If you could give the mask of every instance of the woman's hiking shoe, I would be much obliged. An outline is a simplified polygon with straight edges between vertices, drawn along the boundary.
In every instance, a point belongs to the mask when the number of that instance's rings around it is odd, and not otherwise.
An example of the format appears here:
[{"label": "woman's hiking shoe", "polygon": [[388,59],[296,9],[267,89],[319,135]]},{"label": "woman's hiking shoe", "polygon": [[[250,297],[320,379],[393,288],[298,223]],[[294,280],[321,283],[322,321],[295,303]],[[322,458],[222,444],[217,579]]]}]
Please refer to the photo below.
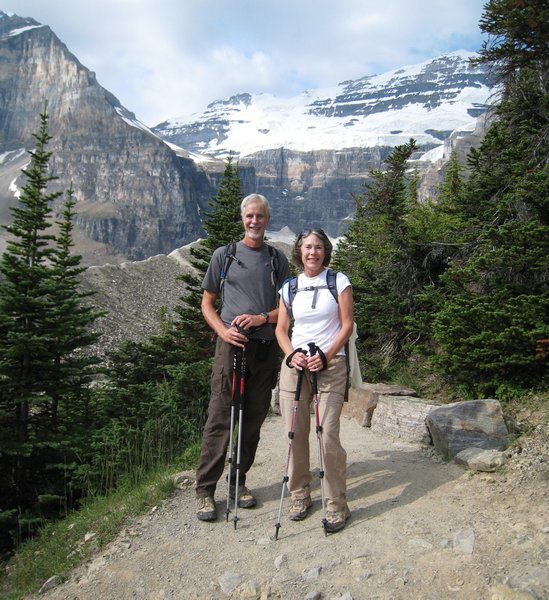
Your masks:
[{"label": "woman's hiking shoe", "polygon": [[[252,494],[246,487],[245,485],[239,485],[238,490],[238,507],[243,508],[250,508],[255,507],[257,503],[256,498]],[[235,493],[235,486],[230,484],[230,499],[234,501]]]},{"label": "woman's hiking shoe", "polygon": [[302,499],[293,499],[289,509],[289,519],[295,521],[299,521],[305,519],[312,504],[311,498],[308,496]]},{"label": "woman's hiking shoe", "polygon": [[347,505],[346,505],[344,510],[338,511],[327,511],[326,516],[326,522],[325,527],[326,531],[331,533],[336,532],[341,530],[345,527],[346,521],[351,517],[351,513]]},{"label": "woman's hiking shoe", "polygon": [[216,506],[213,497],[208,496],[197,498],[197,508],[196,515],[199,520],[204,521],[214,521],[217,519],[217,515]]}]

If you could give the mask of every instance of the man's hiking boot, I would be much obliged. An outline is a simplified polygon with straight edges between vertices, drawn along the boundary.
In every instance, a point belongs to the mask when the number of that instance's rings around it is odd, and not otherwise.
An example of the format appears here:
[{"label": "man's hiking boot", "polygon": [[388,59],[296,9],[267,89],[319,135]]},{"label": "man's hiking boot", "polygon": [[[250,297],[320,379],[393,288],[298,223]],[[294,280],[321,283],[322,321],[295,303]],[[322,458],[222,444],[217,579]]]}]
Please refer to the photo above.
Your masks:
[{"label": "man's hiking boot", "polygon": [[[238,490],[238,507],[243,508],[250,508],[255,507],[257,503],[256,498],[252,494],[246,487],[245,485],[239,485]],[[235,495],[235,485],[230,485],[230,499],[234,501]]]},{"label": "man's hiking boot", "polygon": [[217,518],[217,514],[215,502],[212,496],[206,496],[197,498],[197,508],[196,515],[199,520],[204,521],[215,521]]},{"label": "man's hiking boot", "polygon": [[351,512],[346,504],[344,510],[338,511],[326,511],[326,523],[325,528],[327,532],[333,533],[341,530],[345,527],[346,521],[350,518]]},{"label": "man's hiking boot", "polygon": [[302,499],[293,499],[289,509],[289,519],[295,521],[299,521],[305,519],[312,504],[311,498],[308,496]]}]

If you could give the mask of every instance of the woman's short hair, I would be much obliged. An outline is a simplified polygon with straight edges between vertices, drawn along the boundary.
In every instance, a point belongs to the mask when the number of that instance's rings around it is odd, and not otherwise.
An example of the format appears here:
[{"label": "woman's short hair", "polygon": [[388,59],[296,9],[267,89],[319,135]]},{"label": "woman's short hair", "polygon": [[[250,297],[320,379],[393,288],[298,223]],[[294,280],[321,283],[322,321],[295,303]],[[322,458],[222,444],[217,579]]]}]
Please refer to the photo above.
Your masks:
[{"label": "woman's short hair", "polygon": [[333,250],[333,246],[330,240],[324,230],[317,228],[311,228],[301,232],[297,237],[292,250],[292,257],[293,261],[298,267],[302,268],[303,266],[301,251],[303,240],[313,233],[316,236],[323,242],[325,254],[323,262],[323,266],[328,266],[331,260]]},{"label": "woman's short hair", "polygon": [[242,218],[245,213],[247,205],[253,202],[258,202],[262,205],[266,213],[267,218],[270,219],[271,215],[271,210],[270,205],[266,197],[257,193],[253,193],[246,196],[242,201],[240,206],[241,214]]}]

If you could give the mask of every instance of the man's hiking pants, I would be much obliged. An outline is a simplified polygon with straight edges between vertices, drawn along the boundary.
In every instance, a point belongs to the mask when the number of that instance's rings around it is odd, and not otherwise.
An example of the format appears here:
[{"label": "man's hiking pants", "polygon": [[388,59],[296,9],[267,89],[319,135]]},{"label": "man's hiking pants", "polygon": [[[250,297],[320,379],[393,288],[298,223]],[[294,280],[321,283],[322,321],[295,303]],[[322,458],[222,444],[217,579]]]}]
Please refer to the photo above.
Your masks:
[{"label": "man's hiking pants", "polygon": [[[196,497],[213,496],[218,482],[223,473],[230,436],[230,429],[233,381],[233,353],[237,348],[217,338],[215,355],[211,376],[211,394],[206,423],[204,429],[199,465],[196,474]],[[246,346],[246,354],[247,372],[245,382],[244,412],[242,430],[239,484],[246,484],[246,475],[253,463],[260,438],[260,429],[269,411],[271,400],[271,393],[277,382],[279,354],[277,342],[250,339]],[[231,468],[231,484],[236,482],[236,434],[233,443],[235,450]],[[235,409],[235,424],[238,419],[240,407],[238,400]]]}]

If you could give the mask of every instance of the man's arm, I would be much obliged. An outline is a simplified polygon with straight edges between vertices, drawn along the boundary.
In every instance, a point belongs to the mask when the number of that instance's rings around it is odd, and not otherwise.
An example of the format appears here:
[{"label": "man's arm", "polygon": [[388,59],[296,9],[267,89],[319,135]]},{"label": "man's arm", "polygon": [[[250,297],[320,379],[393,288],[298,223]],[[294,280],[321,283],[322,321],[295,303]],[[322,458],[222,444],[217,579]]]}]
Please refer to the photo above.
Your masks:
[{"label": "man's arm", "polygon": [[201,311],[207,323],[220,338],[227,343],[243,348],[246,341],[247,337],[240,333],[233,327],[227,328],[221,319],[215,307],[215,302],[217,298],[217,294],[204,290],[201,305]]}]

